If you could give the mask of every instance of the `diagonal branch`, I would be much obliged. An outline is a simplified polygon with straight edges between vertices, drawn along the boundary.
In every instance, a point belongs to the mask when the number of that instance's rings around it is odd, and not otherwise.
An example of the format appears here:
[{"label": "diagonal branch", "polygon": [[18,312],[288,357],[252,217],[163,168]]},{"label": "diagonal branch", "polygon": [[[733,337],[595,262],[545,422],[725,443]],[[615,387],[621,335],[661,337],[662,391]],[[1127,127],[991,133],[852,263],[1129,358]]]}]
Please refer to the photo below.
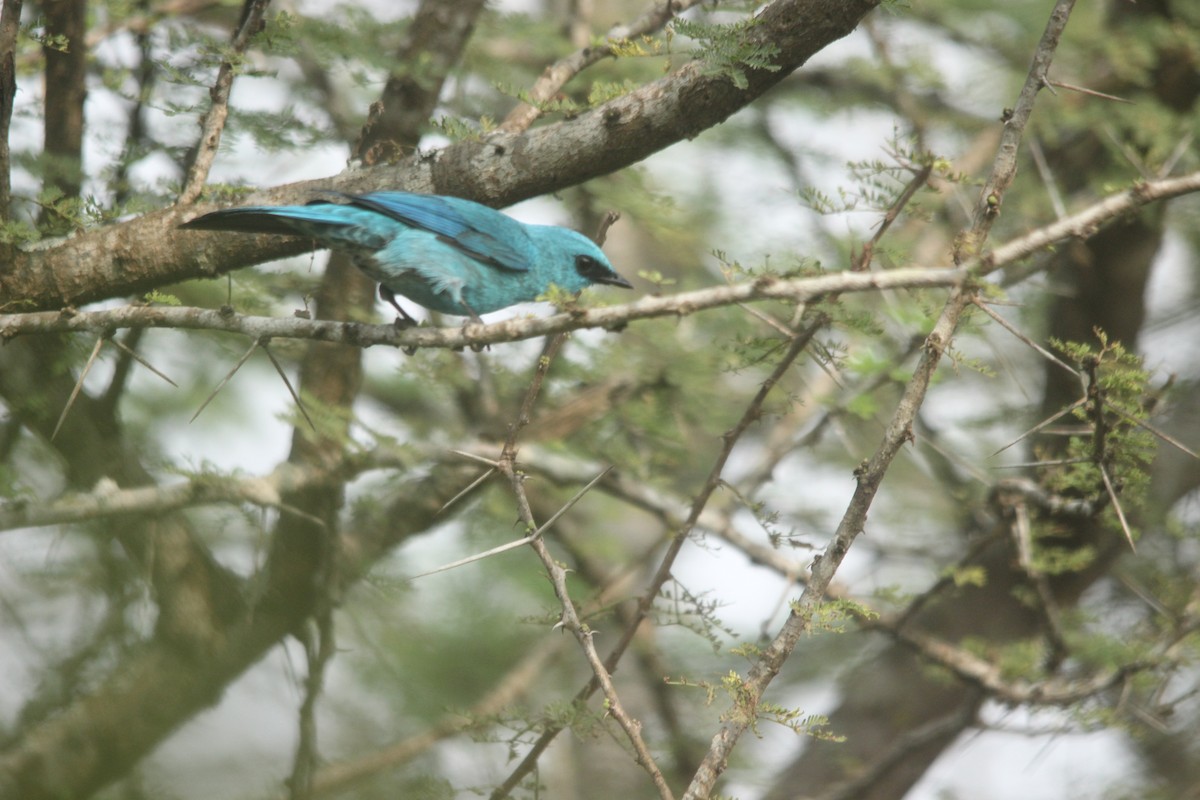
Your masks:
[{"label": "diagonal branch", "polygon": [[[812,621],[826,590],[855,540],[863,530],[871,504],[894,458],[913,436],[913,426],[941,357],[948,350],[962,313],[972,301],[975,292],[967,286],[955,286],[926,342],[919,362],[904,391],[876,452],[855,471],[858,485],[830,543],[813,561],[811,578],[778,635],[762,653],[743,680],[737,700],[726,716],[683,799],[696,800],[709,796],[741,735],[754,723],[763,694],[803,636],[811,630]],[[1016,173],[1016,148],[1075,0],[1059,0],[1043,35],[1031,69],[1001,141],[990,178],[984,189],[971,230],[957,239],[955,261],[960,264],[982,248],[999,205],[991,199],[1003,193]],[[964,255],[964,242],[972,251]]]},{"label": "diagonal branch", "polygon": [[[541,534],[576,501],[569,503],[542,526],[537,526],[525,489],[524,473],[516,467],[517,439],[530,418],[550,366],[565,340],[565,334],[560,333],[548,338],[536,363],[533,377],[523,399],[517,418],[511,424],[496,467],[508,479],[517,502],[519,517],[530,533],[526,539],[543,564],[562,609],[561,625],[575,636],[593,672],[592,682],[604,692],[606,708],[624,731],[636,754],[636,761],[648,772],[662,800],[675,799],[641,734],[641,724],[627,713],[612,681],[611,667],[603,662],[595,646],[592,630],[582,622],[566,583],[566,570],[551,555]],[[603,477],[603,473],[589,484],[585,491]]]},{"label": "diagonal branch", "polygon": [[977,685],[990,695],[1007,704],[1067,707],[1079,701],[1109,690],[1134,673],[1153,669],[1157,666],[1151,661],[1136,661],[1082,678],[1073,679],[1053,677],[1033,682],[1008,680],[1001,666],[930,634],[908,627],[889,631],[892,635],[930,661],[948,669],[965,682]]},{"label": "diagonal branch", "polygon": [[1074,5],[1074,0],[1057,0],[1036,50],[1032,65],[1011,113],[1006,112],[1004,119],[1005,124],[991,174],[981,190],[975,207],[972,228],[966,235],[960,236],[955,248],[955,263],[960,263],[963,258],[979,252],[1000,212],[1005,193],[1015,177],[1017,170],[1017,153],[1038,92],[1047,85],[1047,76],[1053,56]]},{"label": "diagonal branch", "polygon": [[696,4],[701,0],[661,0],[651,5],[633,24],[616,26],[606,34],[607,45],[585,47],[561,59],[547,68],[527,94],[528,100],[513,108],[497,128],[504,133],[513,134],[527,130],[542,113],[536,104],[548,102],[556,96],[566,84],[585,69],[614,55],[614,45],[658,31],[672,19]]}]

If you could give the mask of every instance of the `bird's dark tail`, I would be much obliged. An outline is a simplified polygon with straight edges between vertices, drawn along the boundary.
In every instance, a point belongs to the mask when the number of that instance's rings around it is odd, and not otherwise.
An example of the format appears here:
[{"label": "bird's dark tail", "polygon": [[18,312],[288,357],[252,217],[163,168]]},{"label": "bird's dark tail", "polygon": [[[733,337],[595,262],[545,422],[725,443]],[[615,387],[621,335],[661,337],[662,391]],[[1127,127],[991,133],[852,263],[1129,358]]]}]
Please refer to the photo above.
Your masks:
[{"label": "bird's dark tail", "polygon": [[317,202],[306,206],[251,206],[221,210],[204,215],[182,224],[181,228],[200,230],[212,230],[301,236],[315,240],[327,247],[378,249],[384,247],[398,225],[390,220],[384,228],[377,225],[377,219],[386,219],[371,211],[349,205]]},{"label": "bird's dark tail", "polygon": [[198,217],[180,225],[182,229],[211,230],[292,235],[311,235],[310,225],[296,225],[297,220],[286,215],[287,207],[244,207],[220,210]]}]

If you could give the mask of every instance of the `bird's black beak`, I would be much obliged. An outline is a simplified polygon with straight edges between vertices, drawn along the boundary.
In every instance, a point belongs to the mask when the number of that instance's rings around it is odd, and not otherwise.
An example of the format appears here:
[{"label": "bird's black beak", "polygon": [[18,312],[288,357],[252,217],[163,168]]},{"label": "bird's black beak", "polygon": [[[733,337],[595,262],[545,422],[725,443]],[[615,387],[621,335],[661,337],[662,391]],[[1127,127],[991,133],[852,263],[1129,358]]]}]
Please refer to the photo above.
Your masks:
[{"label": "bird's black beak", "polygon": [[633,285],[623,277],[615,273],[612,273],[592,278],[594,283],[614,286],[628,289],[632,289]]}]

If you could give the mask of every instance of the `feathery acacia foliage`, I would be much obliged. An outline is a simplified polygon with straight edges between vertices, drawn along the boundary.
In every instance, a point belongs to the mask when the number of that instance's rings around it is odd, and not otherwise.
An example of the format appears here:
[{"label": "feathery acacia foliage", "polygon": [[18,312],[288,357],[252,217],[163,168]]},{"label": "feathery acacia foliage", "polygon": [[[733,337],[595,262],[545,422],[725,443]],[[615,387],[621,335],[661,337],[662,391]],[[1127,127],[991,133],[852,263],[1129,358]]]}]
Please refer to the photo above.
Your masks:
[{"label": "feathery acacia foliage", "polygon": [[[846,2],[550,4],[517,14],[504,3],[318,4],[55,0],[36,6],[5,0],[0,25],[0,406],[0,625],[7,678],[0,719],[0,797],[333,797],[902,797],[920,780],[933,791],[982,794],[965,767],[952,779],[929,772],[936,758],[1027,762],[1001,729],[1040,747],[1049,734],[1080,733],[1071,756],[1095,764],[1092,747],[1122,748],[1100,780],[1116,796],[1178,796],[1195,783],[1196,532],[1189,502],[1200,478],[1190,275],[1197,253],[1195,124],[1200,21],[1190,3],[1040,4]],[[470,325],[434,316],[418,329],[396,330],[367,280],[344,257],[312,254],[306,241],[179,231],[177,224],[224,205],[308,202],[322,192],[387,189],[456,195],[498,206],[548,194],[518,214],[607,235],[606,253],[638,286],[635,299],[598,292]],[[1053,766],[995,791],[1018,795],[1021,780],[1067,786]],[[950,749],[967,732],[977,735],[972,753]]]}]

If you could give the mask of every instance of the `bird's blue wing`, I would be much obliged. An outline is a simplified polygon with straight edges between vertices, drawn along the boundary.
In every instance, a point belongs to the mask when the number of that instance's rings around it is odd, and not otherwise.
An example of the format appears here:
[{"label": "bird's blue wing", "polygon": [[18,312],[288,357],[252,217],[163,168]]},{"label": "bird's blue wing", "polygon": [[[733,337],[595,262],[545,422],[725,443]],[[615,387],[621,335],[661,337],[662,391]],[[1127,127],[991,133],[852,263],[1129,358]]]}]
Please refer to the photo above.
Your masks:
[{"label": "bird's blue wing", "polygon": [[351,204],[383,214],[409,226],[434,233],[444,242],[461,250],[477,260],[502,269],[519,272],[528,271],[535,256],[535,246],[522,223],[481,204],[459,198],[398,192],[377,192],[368,194],[347,196]]}]

